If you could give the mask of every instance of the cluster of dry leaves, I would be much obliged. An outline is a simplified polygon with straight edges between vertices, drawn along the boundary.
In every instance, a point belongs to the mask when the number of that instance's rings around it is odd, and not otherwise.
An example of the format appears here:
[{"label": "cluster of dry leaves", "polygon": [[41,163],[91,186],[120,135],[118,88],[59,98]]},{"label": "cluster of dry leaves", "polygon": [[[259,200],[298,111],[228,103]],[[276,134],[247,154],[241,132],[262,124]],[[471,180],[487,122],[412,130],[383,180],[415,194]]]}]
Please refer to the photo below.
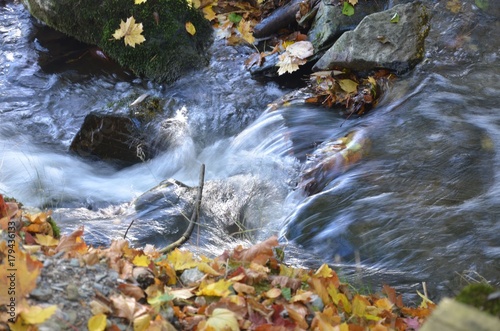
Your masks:
[{"label": "cluster of dry leaves", "polygon": [[[0,244],[0,322],[7,323],[12,330],[38,330],[37,326],[52,316],[58,306],[41,307],[28,305],[27,297],[36,286],[36,280],[43,266],[34,256],[63,254],[63,258],[76,258],[85,266],[101,263],[119,273],[118,288],[120,292],[107,297],[97,294],[89,304],[94,315],[87,321],[89,331],[120,330],[111,320],[121,319],[136,331],[149,330],[247,330],[270,331],[301,330],[339,331],[374,330],[409,330],[418,328],[434,308],[434,304],[424,297],[421,306],[416,308],[405,307],[394,289],[384,285],[382,294],[361,295],[340,281],[335,271],[325,264],[316,270],[294,268],[279,262],[280,249],[276,236],[248,248],[238,247],[215,258],[194,255],[188,251],[177,249],[163,256],[153,247],[147,246],[143,249],[131,248],[126,240],[115,240],[108,249],[88,247],[82,239],[83,228],[57,239],[51,227],[49,213],[30,215],[22,213],[14,202],[5,203],[0,195],[0,220],[2,228]],[[11,317],[8,306],[12,296],[5,291],[9,286],[9,257],[15,253],[16,281],[15,289],[16,317]],[[198,276],[182,283],[180,277],[184,272],[196,270]],[[12,221],[16,222],[15,241],[9,241],[8,223]]]},{"label": "cluster of dry leaves", "polygon": [[325,105],[329,107],[339,105],[344,107],[343,115],[350,116],[354,114],[361,115],[375,106],[383,90],[383,87],[396,78],[395,75],[386,70],[380,70],[376,72],[371,76],[363,77],[359,77],[351,73],[341,71],[331,70],[311,73],[309,85],[313,92],[314,96],[307,99],[306,102],[316,104]]}]

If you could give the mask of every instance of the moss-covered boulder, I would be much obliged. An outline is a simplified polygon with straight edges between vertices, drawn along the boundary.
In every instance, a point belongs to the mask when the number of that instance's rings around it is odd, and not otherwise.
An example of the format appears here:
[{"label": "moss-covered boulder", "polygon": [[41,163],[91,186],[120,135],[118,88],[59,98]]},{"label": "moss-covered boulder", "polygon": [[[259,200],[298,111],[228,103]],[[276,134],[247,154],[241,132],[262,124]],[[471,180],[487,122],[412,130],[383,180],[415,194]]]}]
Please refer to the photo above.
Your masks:
[{"label": "moss-covered boulder", "polygon": [[[64,33],[86,43],[99,46],[107,55],[138,75],[162,82],[172,82],[189,69],[199,67],[208,63],[206,50],[212,40],[211,25],[204,18],[201,12],[190,7],[185,0],[149,0],[141,4],[134,4],[134,0],[22,0],[32,15],[54,29]],[[145,41],[132,47],[125,44],[123,39],[117,40],[112,36],[120,26],[120,21],[126,21],[132,15],[137,23],[142,23]],[[186,22],[191,22],[197,31],[193,36],[186,31]]]}]

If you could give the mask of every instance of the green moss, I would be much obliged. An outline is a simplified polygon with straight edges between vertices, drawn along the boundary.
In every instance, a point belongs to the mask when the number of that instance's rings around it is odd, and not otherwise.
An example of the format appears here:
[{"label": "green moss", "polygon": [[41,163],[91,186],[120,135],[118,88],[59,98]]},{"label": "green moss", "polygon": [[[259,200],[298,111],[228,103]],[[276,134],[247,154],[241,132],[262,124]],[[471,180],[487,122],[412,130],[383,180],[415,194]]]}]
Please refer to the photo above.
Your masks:
[{"label": "green moss", "polygon": [[162,114],[165,103],[163,99],[155,97],[148,97],[147,99],[137,105],[130,108],[130,115],[137,119],[143,123],[147,123],[153,120],[158,114]]},{"label": "green moss", "polygon": [[500,298],[487,298],[492,294],[498,291],[490,285],[482,283],[474,283],[476,284],[471,284],[463,288],[461,292],[457,295],[455,299],[459,302],[473,306],[481,310],[489,313],[495,316],[500,317]]},{"label": "green moss", "polygon": [[60,238],[60,229],[58,225],[57,225],[52,217],[49,217],[47,220],[47,221],[50,225],[52,227],[53,233],[53,237],[56,238]]},{"label": "green moss", "polygon": [[[207,48],[211,41],[211,27],[200,11],[189,7],[185,0],[151,0],[136,6],[132,0],[53,0],[45,2],[51,4],[56,15],[46,15],[47,11],[41,9],[40,4],[41,0],[24,0],[28,5],[32,14],[55,29],[72,36],[81,41],[99,46],[104,52],[123,66],[130,69],[138,75],[147,77],[159,81],[171,82],[176,79],[184,72],[208,63],[208,58],[205,53]],[[119,40],[114,39],[112,35],[120,26],[121,20],[126,21],[129,16],[134,16],[136,23],[143,23],[143,35],[147,40],[134,48],[125,45],[123,39]],[[197,32],[193,37],[185,30],[185,24],[188,20],[194,25]]]}]

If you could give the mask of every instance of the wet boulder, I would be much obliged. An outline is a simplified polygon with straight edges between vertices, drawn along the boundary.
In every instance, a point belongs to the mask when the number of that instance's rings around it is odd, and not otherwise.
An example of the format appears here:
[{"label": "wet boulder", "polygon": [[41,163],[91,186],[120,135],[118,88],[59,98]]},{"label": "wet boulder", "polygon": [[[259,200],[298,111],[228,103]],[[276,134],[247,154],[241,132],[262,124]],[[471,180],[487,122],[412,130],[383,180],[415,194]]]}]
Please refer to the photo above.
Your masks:
[{"label": "wet boulder", "polygon": [[[168,0],[148,1],[137,5],[132,1],[121,1],[118,6],[116,1],[108,0],[97,1],[85,0],[79,1],[77,6],[72,0],[23,0],[23,2],[33,16],[50,27],[87,44],[95,45],[101,48],[105,54],[117,62],[122,66],[131,70],[137,75],[164,82],[171,82],[178,78],[185,72],[208,63],[207,48],[211,42],[212,31],[209,22],[205,20],[201,12],[190,7],[185,0]],[[114,33],[132,17],[135,19],[135,24],[142,24],[142,30],[141,35],[145,38],[144,42],[131,46],[124,43],[125,38],[115,39]],[[197,31],[193,36],[187,32],[185,27],[188,22],[192,23]],[[130,25],[127,34],[133,29]]]},{"label": "wet boulder", "polygon": [[355,7],[354,15],[348,16],[342,13],[342,3],[335,3],[330,0],[321,0],[318,5],[316,16],[308,33],[308,37],[314,47],[316,53],[322,54],[333,45],[333,44],[344,32],[352,30],[358,25],[365,16],[384,10],[387,5],[388,0],[358,2]]},{"label": "wet boulder", "polygon": [[385,68],[401,74],[411,69],[424,58],[424,42],[430,29],[428,13],[424,5],[419,2],[413,2],[407,4],[395,6],[388,10],[366,16],[355,29],[344,33],[334,44],[318,61],[312,69],[316,71],[329,70],[336,68],[347,68],[359,71],[367,71],[379,68]]},{"label": "wet boulder", "polygon": [[152,156],[148,147],[145,143],[144,134],[139,121],[130,117],[122,115],[94,113],[94,112],[87,115],[81,128],[74,138],[70,146],[71,151],[82,157],[101,160],[112,163],[119,166],[129,166],[133,164],[142,162]]}]

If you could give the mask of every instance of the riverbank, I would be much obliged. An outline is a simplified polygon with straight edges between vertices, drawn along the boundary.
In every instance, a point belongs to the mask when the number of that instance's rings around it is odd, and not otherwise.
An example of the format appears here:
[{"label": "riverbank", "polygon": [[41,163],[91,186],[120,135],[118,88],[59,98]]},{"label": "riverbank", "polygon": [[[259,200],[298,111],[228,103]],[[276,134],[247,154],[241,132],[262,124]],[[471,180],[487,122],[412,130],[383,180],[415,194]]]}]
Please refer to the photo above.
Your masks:
[{"label": "riverbank", "polygon": [[[67,235],[60,235],[60,230],[47,211],[28,215],[15,201],[5,202],[0,195],[0,282],[2,290],[0,294],[0,330],[135,330],[370,330],[419,330],[437,306],[423,294],[417,291],[421,299],[420,305],[411,307],[405,305],[401,295],[388,285],[381,285],[376,293],[363,293],[340,279],[335,270],[326,264],[314,270],[293,267],[283,262],[283,247],[274,236],[251,247],[238,246],[216,257],[197,256],[186,250],[177,248],[166,254],[149,245],[141,249],[132,248],[126,239],[114,240],[110,247],[91,247],[83,241],[84,227]],[[486,285],[475,284],[475,289],[462,292],[460,301],[469,300],[480,292],[482,296],[493,294],[498,296],[498,292],[485,292]],[[500,310],[490,297],[489,312],[500,315]]]}]

